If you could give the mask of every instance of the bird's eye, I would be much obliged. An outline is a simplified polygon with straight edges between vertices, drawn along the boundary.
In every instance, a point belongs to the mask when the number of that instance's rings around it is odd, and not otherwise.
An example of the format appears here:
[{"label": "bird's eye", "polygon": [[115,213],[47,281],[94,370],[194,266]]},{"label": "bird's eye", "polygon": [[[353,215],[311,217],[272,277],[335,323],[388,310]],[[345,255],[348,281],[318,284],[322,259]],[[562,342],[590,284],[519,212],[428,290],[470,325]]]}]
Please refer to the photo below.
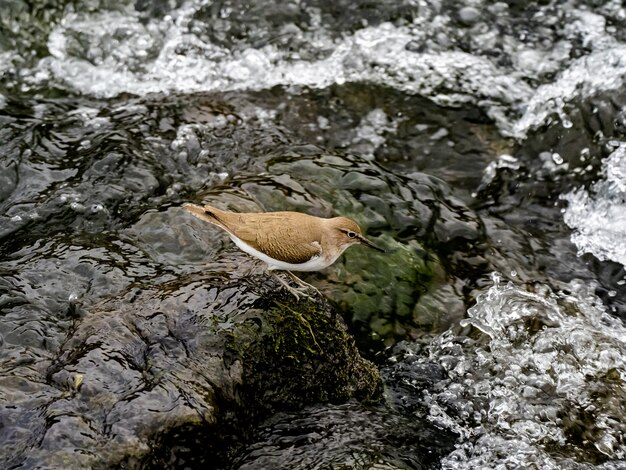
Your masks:
[{"label": "bird's eye", "polygon": [[358,235],[356,233],[352,231],[348,231],[347,234],[349,238],[354,238]]}]

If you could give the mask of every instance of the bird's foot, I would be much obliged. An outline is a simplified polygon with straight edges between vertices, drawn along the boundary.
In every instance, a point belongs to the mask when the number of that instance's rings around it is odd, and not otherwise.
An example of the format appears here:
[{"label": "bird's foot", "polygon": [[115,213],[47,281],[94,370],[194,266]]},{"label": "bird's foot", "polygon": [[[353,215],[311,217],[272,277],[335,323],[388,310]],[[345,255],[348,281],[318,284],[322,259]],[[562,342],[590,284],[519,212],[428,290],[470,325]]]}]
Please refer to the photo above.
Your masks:
[{"label": "bird's foot", "polygon": [[321,296],[321,294],[318,289],[311,285],[301,280],[290,272],[288,271],[284,271],[289,274],[292,279],[295,280],[299,287],[293,287],[278,274],[279,273],[272,272],[273,277],[275,277],[287,291],[288,291],[298,300],[300,300],[300,296],[307,298],[311,300],[315,300],[314,297],[307,292],[312,289]]},{"label": "bird's foot", "polygon": [[280,284],[296,298],[296,300],[300,300],[301,295],[305,297],[310,297],[305,291],[302,287],[298,288],[293,287],[287,282],[277,273],[272,273],[273,277],[280,282]]},{"label": "bird's foot", "polygon": [[304,281],[289,271],[284,271],[302,288],[308,290],[312,290],[316,293],[321,297],[323,297],[322,293],[314,286]]}]

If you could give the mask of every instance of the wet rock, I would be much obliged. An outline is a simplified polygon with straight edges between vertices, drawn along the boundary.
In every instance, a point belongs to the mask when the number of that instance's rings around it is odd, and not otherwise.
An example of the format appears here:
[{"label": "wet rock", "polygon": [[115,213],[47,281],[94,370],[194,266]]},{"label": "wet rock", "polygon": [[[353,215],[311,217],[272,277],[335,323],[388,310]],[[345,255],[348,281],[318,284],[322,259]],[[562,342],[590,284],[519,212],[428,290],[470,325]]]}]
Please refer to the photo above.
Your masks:
[{"label": "wet rock", "polygon": [[[229,180],[229,190],[210,191],[203,197],[208,203],[237,211],[295,210],[323,217],[341,215],[353,218],[363,227],[374,242],[388,249],[389,253],[383,254],[370,251],[365,247],[356,247],[346,251],[327,273],[305,275],[344,313],[352,328],[363,333],[360,346],[368,350],[389,346],[399,339],[419,335],[420,330],[432,328],[431,320],[441,329],[448,323],[438,321],[432,313],[419,307],[421,295],[434,292],[446,285],[445,274],[447,270],[454,271],[457,261],[442,260],[461,252],[468,254],[483,236],[481,221],[464,204],[453,197],[443,181],[416,172],[404,178],[393,174],[373,162],[352,155],[330,154],[315,146],[293,147],[289,154],[268,155],[263,174],[252,177],[244,175]],[[440,312],[431,295],[429,306]],[[462,315],[462,310],[455,310],[456,314]],[[250,204],[250,198],[258,204]]]},{"label": "wet rock", "polygon": [[[297,302],[273,289],[263,277],[248,279],[209,275],[193,275],[157,286],[136,286],[125,293],[92,307],[76,325],[56,356],[37,367],[45,373],[40,376],[32,375],[25,381],[40,382],[39,391],[2,410],[3,466],[48,467],[58,468],[68,465],[106,469],[116,464],[129,468],[184,462],[187,451],[197,460],[218,461],[245,439],[252,424],[276,411],[298,409],[317,402],[341,403],[353,397],[368,401],[379,399],[381,389],[377,371],[373,365],[361,358],[340,319],[327,304],[308,301]],[[185,436],[174,443],[165,436]],[[249,281],[250,288],[242,288]]]},{"label": "wet rock", "polygon": [[351,83],[320,89],[306,89],[284,102],[284,95],[277,91],[257,93],[257,98],[278,109],[277,120],[299,139],[317,144],[329,151],[367,155],[373,158],[388,170],[398,175],[422,172],[444,180],[454,191],[457,196],[465,192],[464,202],[471,200],[470,194],[480,183],[483,168],[489,164],[498,153],[512,151],[513,141],[502,136],[491,118],[477,107],[465,106],[459,108],[442,106],[422,95],[408,95],[392,88],[370,83]]},{"label": "wet rock", "polygon": [[[462,255],[483,249],[475,242],[483,239],[482,222],[462,201],[457,200],[443,180],[412,171],[408,176],[400,176],[365,158],[292,142],[293,136],[259,118],[251,117],[251,104],[240,95],[226,99],[204,94],[192,96],[160,96],[93,104],[93,108],[66,112],[77,104],[71,99],[48,105],[41,116],[34,108],[22,111],[37,138],[48,141],[56,154],[41,165],[35,153],[21,159],[19,172],[40,171],[46,190],[19,186],[7,197],[8,216],[17,220],[6,225],[1,250],[5,253],[17,252],[17,247],[34,245],[42,237],[60,236],[70,227],[81,235],[107,258],[126,284],[160,273],[166,277],[198,270],[198,262],[233,247],[219,230],[208,237],[190,234],[179,236],[193,221],[156,210],[179,205],[185,200],[205,201],[237,211],[297,210],[324,217],[342,215],[353,217],[375,238],[386,244],[390,254],[381,256],[362,247],[350,249],[338,263],[324,273],[307,275],[340,309],[355,331],[361,331],[379,345],[368,345],[375,349],[418,334],[422,329],[442,328],[457,315],[463,315],[455,308],[444,322],[439,321],[440,312],[451,313],[447,306],[466,302],[460,288],[449,291],[447,276],[461,275],[461,285],[475,274],[482,275],[484,264],[476,263],[468,270]],[[9,147],[20,147],[22,122],[17,119],[9,127]],[[435,294],[441,287],[454,295],[454,302]],[[62,158],[64,145],[74,148],[73,159]],[[45,191],[36,205],[32,201],[32,191]],[[358,87],[354,99],[372,91]],[[196,225],[198,233],[212,233],[206,226]],[[183,252],[178,248],[195,244],[196,249]],[[86,296],[100,296],[96,288]],[[429,302],[418,306],[423,295]],[[48,132],[52,124],[56,134]]]},{"label": "wet rock", "polygon": [[467,6],[462,8],[458,11],[458,15],[460,22],[466,26],[471,26],[480,20],[480,11],[472,6]]}]

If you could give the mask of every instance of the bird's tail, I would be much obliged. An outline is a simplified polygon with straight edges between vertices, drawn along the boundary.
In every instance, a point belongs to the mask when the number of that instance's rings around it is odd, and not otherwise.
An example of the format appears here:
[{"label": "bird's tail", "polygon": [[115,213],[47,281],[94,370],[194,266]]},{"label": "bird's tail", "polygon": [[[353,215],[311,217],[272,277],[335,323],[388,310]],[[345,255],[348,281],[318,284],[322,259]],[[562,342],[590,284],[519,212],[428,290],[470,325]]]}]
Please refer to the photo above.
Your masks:
[{"label": "bird's tail", "polygon": [[221,219],[219,213],[223,211],[220,210],[207,205],[201,206],[189,203],[183,204],[183,209],[184,209],[192,214],[196,217],[200,219],[218,226],[226,231],[230,231],[228,227],[225,222]]}]

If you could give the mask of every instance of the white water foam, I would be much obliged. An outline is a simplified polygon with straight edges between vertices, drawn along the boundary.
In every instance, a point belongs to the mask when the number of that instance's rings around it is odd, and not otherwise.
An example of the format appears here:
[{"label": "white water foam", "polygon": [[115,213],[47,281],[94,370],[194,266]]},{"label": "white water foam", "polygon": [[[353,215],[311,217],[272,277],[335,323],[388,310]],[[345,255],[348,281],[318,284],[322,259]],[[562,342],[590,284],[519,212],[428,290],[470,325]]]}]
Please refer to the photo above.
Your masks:
[{"label": "white water foam", "polygon": [[[310,55],[269,42],[266,46],[229,49],[213,42],[203,33],[212,27],[203,23],[201,11],[209,3],[205,0],[190,0],[164,17],[146,19],[130,4],[112,11],[88,12],[68,12],[48,36],[49,56],[42,59],[34,70],[22,74],[25,88],[51,80],[86,95],[109,98],[125,92],[140,95],[173,92],[201,92],[269,89],[275,86],[323,88],[352,81],[377,83],[406,93],[423,95],[444,106],[471,104],[481,107],[494,119],[503,134],[523,139],[528,131],[544,123],[556,113],[566,127],[571,124],[566,113],[567,102],[596,92],[620,88],[626,77],[626,47],[616,41],[604,16],[574,6],[565,13],[567,21],[553,41],[533,43],[515,34],[507,34],[500,24],[485,24],[467,37],[472,43],[469,54],[451,45],[448,49],[432,45],[429,37],[453,36],[455,26],[450,16],[434,5],[421,5],[412,24],[399,26],[385,23],[338,36],[326,30],[320,17],[310,31],[303,31],[294,25],[286,25],[284,34],[297,36],[297,44],[306,44]],[[590,55],[571,61],[572,41],[580,41],[590,51]],[[511,64],[501,64],[489,53],[498,43],[510,57]],[[555,81],[538,87],[532,84],[548,74],[559,74]],[[494,14],[506,13],[506,4],[483,5]],[[548,25],[549,13],[541,12],[536,17]],[[607,8],[608,15],[617,8]]]},{"label": "white water foam", "polygon": [[571,238],[573,243],[578,247],[579,254],[590,253],[602,261],[611,260],[626,265],[626,143],[622,143],[603,163],[602,178],[589,189],[579,188],[562,196],[570,204],[564,211],[564,220],[573,230]]},{"label": "white water foam", "polygon": [[[626,47],[618,43],[608,31],[605,17],[588,11],[573,9],[567,12],[569,21],[562,32],[565,38],[580,41],[592,51],[589,55],[574,61],[554,81],[535,89],[528,83],[547,73],[556,73],[568,66],[572,44],[564,39],[538,48],[513,35],[506,36],[502,43],[513,62],[508,66],[497,64],[483,49],[497,38],[497,28],[492,26],[473,36],[475,53],[427,47],[426,34],[445,34],[450,18],[443,14],[417,17],[411,26],[396,26],[389,23],[366,27],[338,38],[327,32],[321,24],[312,32],[303,32],[293,25],[291,33],[299,35],[299,42],[318,52],[317,59],[304,59],[299,53],[273,44],[233,51],[214,43],[200,33],[209,26],[201,24],[195,14],[205,6],[205,0],[188,1],[163,18],[144,21],[131,5],[124,10],[93,13],[68,13],[49,35],[48,46],[51,55],[42,59],[36,69],[24,76],[26,83],[52,79],[84,94],[100,97],[111,97],[125,92],[142,95],[154,92],[190,92],[270,89],[275,86],[303,86],[322,88],[351,81],[380,83],[407,93],[427,96],[439,104],[453,106],[471,103],[481,107],[494,119],[504,134],[523,138],[528,130],[540,125],[556,113],[566,127],[571,124],[564,109],[571,99],[621,87],[626,76]],[[423,50],[417,53],[413,44],[423,44]]]},{"label": "white water foam", "polygon": [[482,107],[506,128],[510,126],[506,117],[509,109],[518,109],[532,96],[532,89],[523,78],[527,73],[517,74],[493,64],[488,56],[474,55],[456,50],[435,52],[413,52],[408,45],[422,40],[424,23],[408,26],[395,26],[390,23],[366,27],[337,39],[321,29],[312,33],[301,33],[302,40],[318,51],[324,51],[323,58],[303,60],[298,53],[270,44],[262,47],[231,51],[194,32],[192,21],[195,12],[203,6],[203,2],[189,2],[163,19],[144,22],[130,6],[125,12],[69,13],[48,37],[48,46],[51,55],[42,59],[27,81],[35,82],[49,78],[89,96],[110,97],[126,92],[141,95],[154,92],[190,92],[270,89],[275,86],[303,86],[322,88],[351,81],[379,83],[412,94],[422,94],[443,105],[474,103]]},{"label": "white water foam", "polygon": [[572,124],[566,112],[567,104],[577,98],[584,98],[602,92],[622,89],[626,78],[626,46],[620,45],[612,49],[595,52],[576,61],[553,82],[539,87],[534,94],[529,102],[525,113],[514,126],[513,135],[519,139],[523,139],[528,131],[536,128],[547,122],[551,115],[557,115],[564,127],[569,128]]},{"label": "white water foam", "polygon": [[[550,54],[553,58],[553,64],[562,69],[567,66],[552,82],[538,87],[529,102],[525,112],[514,126],[512,134],[519,139],[523,139],[529,131],[546,123],[553,115],[557,115],[563,126],[568,129],[572,124],[566,112],[568,103],[577,99],[590,97],[599,92],[605,92],[622,88],[626,75],[626,46],[618,42],[612,35],[614,29],[607,26],[606,17],[584,10],[575,9],[569,13],[570,18],[563,31],[564,36],[572,41],[580,41],[591,53],[569,63],[566,57],[570,54],[571,42],[561,41],[554,44]],[[607,6],[607,13],[612,9]]]},{"label": "white water foam", "polygon": [[494,277],[495,284],[477,298],[476,305],[469,310],[465,325],[475,327],[482,333],[476,341],[456,336],[450,331],[437,338],[430,346],[430,357],[424,361],[440,363],[447,371],[448,377],[424,398],[438,411],[429,417],[434,423],[460,433],[458,447],[441,462],[444,469],[502,468],[573,469],[590,468],[588,463],[598,459],[606,463],[593,468],[621,469],[626,458],[626,425],[622,418],[626,412],[626,329],[622,323],[608,314],[601,302],[583,282],[573,281],[568,292],[553,293],[547,287],[534,286],[534,293],[509,283],[501,286],[498,277]]}]

